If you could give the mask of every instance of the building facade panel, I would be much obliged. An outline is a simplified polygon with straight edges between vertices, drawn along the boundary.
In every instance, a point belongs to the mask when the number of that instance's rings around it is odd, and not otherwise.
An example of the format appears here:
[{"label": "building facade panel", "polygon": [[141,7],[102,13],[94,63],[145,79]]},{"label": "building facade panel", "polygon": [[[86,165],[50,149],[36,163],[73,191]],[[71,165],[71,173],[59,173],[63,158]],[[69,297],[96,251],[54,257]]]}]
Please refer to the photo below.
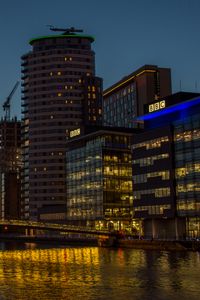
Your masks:
[{"label": "building facade panel", "polygon": [[136,135],[134,135],[132,148],[133,162],[133,176],[134,216],[137,218],[146,218],[175,217],[174,189],[173,170],[172,150],[171,147],[172,135],[170,126],[156,132],[150,131]]}]

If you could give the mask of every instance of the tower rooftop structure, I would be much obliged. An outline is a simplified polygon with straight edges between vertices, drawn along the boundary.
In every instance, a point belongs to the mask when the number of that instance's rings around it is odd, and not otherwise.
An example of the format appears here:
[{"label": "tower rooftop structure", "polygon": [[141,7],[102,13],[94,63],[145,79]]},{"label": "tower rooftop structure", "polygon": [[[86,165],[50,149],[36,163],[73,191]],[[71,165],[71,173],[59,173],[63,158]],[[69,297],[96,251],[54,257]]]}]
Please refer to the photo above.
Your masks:
[{"label": "tower rooftop structure", "polygon": [[[85,38],[90,40],[90,42],[93,42],[95,40],[93,36],[81,34],[79,34],[79,33],[84,31],[81,29],[77,29],[73,27],[67,28],[56,28],[50,25],[49,24],[50,30],[58,32],[63,32],[62,34],[56,35],[51,35],[43,36],[31,39],[29,42],[30,46],[31,45],[35,42],[46,39],[50,39],[63,38],[63,39],[68,38]],[[78,35],[77,33],[78,32]]]},{"label": "tower rooftop structure", "polygon": [[94,37],[89,35],[75,34],[61,34],[59,35],[52,35],[42,36],[35,38],[31,39],[29,42],[30,46],[31,45],[35,44],[33,43],[41,40],[49,39],[64,38],[62,39],[69,38],[85,38],[90,40],[90,42],[94,42],[95,38]]}]

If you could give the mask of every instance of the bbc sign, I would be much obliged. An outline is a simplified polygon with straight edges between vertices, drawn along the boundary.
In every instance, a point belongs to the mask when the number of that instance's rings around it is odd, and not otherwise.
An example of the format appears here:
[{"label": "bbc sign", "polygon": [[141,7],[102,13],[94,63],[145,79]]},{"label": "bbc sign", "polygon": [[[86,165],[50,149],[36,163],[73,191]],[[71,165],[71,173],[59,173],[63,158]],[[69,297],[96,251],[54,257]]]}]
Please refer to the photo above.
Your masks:
[{"label": "bbc sign", "polygon": [[151,104],[148,106],[148,112],[150,113],[156,111],[157,111],[166,107],[166,103],[165,100],[161,100],[161,101]]}]

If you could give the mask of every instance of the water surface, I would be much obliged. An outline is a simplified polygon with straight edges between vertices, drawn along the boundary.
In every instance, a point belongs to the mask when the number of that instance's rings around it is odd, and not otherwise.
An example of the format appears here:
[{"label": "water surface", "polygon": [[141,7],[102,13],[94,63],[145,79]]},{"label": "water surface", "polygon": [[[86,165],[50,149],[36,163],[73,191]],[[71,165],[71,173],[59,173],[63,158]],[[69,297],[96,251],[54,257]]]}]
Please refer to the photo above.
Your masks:
[{"label": "water surface", "polygon": [[77,299],[88,300],[109,300],[150,299],[155,300],[159,299],[174,300],[195,300],[200,299],[200,253],[196,252],[177,252],[155,251],[147,251],[131,249],[114,249],[91,247],[71,247],[61,246],[57,248],[51,245],[37,244],[26,244],[0,243],[0,300],[22,300],[26,299],[31,300],[65,300]]}]

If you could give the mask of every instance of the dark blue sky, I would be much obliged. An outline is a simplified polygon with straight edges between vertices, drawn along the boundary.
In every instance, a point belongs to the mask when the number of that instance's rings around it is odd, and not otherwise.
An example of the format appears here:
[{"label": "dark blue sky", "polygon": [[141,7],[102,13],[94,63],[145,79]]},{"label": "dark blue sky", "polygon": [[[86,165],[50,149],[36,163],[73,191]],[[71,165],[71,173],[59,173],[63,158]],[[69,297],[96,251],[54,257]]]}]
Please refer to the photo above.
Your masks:
[{"label": "dark blue sky", "polygon": [[[96,39],[92,46],[96,53],[96,74],[104,78],[104,89],[118,80],[145,64],[154,64],[172,69],[172,83],[174,92],[180,90],[180,80],[182,91],[200,91],[200,0],[74,0],[0,0],[0,31],[1,41],[0,70],[1,74],[0,91],[0,115],[2,115],[2,103],[11,90],[16,81],[20,79],[20,56],[31,49],[28,43],[29,39],[48,34],[54,34],[45,26],[49,24],[59,27],[75,27],[84,29],[84,33],[94,35]],[[12,99],[12,114],[20,115],[20,87]]]}]

